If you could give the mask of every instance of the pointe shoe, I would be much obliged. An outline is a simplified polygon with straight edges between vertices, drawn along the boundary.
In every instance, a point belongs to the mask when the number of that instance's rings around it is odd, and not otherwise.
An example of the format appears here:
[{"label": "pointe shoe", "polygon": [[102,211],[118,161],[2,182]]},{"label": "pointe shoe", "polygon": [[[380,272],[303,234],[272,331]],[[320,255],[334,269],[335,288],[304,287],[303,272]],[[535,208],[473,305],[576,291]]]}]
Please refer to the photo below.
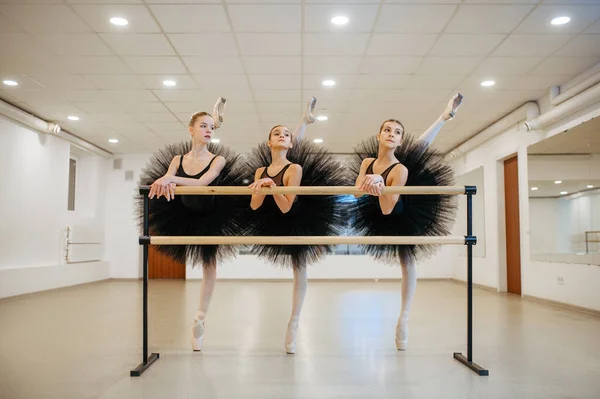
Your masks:
[{"label": "pointe shoe", "polygon": [[225,98],[219,97],[213,109],[213,117],[215,124],[215,129],[219,128],[223,122],[223,115],[226,103],[227,100]]},{"label": "pointe shoe", "polygon": [[395,340],[397,350],[402,351],[406,350],[408,345],[408,319],[399,319],[396,329]]},{"label": "pointe shoe", "polygon": [[305,111],[304,112],[303,119],[306,124],[310,124],[315,122],[317,120],[316,119],[313,114],[313,111],[315,107],[317,99],[315,97],[311,97],[306,105]]},{"label": "pointe shoe", "polygon": [[458,108],[461,104],[463,99],[463,95],[459,93],[456,93],[452,98],[448,104],[446,109],[444,113],[444,119],[446,120],[450,120],[454,118],[456,114]]},{"label": "pointe shoe", "polygon": [[205,330],[205,320],[198,315],[196,315],[192,329],[192,336],[191,340],[192,346],[193,351],[201,351],[202,347],[204,334]]},{"label": "pointe shoe", "polygon": [[292,317],[289,322],[286,334],[285,345],[285,349],[287,354],[295,354],[296,348],[296,338],[299,320]]}]

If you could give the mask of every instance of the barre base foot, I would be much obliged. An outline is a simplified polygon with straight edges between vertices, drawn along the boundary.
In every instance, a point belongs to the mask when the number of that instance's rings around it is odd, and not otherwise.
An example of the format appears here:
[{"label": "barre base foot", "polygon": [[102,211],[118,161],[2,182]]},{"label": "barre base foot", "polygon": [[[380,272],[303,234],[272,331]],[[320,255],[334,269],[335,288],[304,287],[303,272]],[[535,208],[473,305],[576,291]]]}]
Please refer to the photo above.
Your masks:
[{"label": "barre base foot", "polygon": [[130,376],[133,377],[138,377],[152,365],[159,357],[159,353],[152,353],[148,358],[148,362],[143,362],[139,365],[133,370],[130,371]]},{"label": "barre base foot", "polygon": [[466,366],[471,369],[479,375],[482,376],[489,376],[489,370],[485,369],[477,364],[473,362],[469,362],[467,358],[463,355],[461,353],[457,353],[455,352],[453,356],[454,358],[462,363]]}]

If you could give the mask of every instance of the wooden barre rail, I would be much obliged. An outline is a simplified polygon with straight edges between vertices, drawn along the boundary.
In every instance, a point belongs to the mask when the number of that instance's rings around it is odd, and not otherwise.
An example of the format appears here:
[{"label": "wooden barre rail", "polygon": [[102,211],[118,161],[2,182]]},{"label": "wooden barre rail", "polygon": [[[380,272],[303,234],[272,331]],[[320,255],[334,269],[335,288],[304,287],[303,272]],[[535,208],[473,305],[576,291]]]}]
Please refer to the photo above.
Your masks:
[{"label": "wooden barre rail", "polygon": [[456,245],[464,245],[469,241],[475,242],[475,237],[455,236],[405,236],[401,237],[397,236],[285,236],[281,237],[271,236],[157,236],[143,237],[140,237],[140,244],[144,240],[149,240],[149,244],[154,245],[244,245],[252,244],[275,245],[327,245],[350,244],[391,245],[418,245],[433,244]]},{"label": "wooden barre rail", "polygon": [[[286,194],[309,195],[366,195],[366,193],[360,191],[354,186],[290,186],[286,187],[262,187],[259,194]],[[462,195],[469,192],[475,194],[476,187],[472,186],[404,186],[402,187],[384,187],[382,193],[385,194],[404,194],[427,195]],[[247,186],[177,186],[175,189],[175,195],[251,195],[252,191]],[[149,186],[140,186],[140,193],[144,194],[149,192]]]}]

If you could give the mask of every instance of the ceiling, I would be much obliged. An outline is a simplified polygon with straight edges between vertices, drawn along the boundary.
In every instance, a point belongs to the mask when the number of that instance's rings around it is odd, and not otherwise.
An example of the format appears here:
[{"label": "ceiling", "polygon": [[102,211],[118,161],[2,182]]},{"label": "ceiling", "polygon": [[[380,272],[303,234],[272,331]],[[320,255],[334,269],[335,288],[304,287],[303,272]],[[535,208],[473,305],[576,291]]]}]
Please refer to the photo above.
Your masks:
[{"label": "ceiling", "polygon": [[[597,191],[600,187],[600,180],[587,180],[583,179],[581,180],[573,180],[563,181],[559,184],[557,184],[553,181],[547,180],[535,180],[529,181],[529,189],[530,187],[529,196],[530,198],[549,197],[561,197],[565,195],[571,195],[579,192],[588,191]],[[537,187],[536,191],[531,189]],[[561,194],[561,192],[565,192],[568,194]]]},{"label": "ceiling", "polygon": [[548,138],[533,145],[528,148],[528,153],[532,155],[551,154],[600,154],[600,117],[586,122],[566,131]]},{"label": "ceiling", "polygon": [[[0,78],[18,81],[16,88],[0,84],[0,98],[45,119],[59,123],[65,129],[113,153],[147,152],[171,142],[187,138],[186,125],[190,115],[197,110],[210,110],[219,95],[228,99],[224,126],[216,132],[222,143],[245,152],[265,137],[272,124],[296,125],[304,103],[312,94],[318,98],[317,111],[330,119],[308,127],[307,138],[324,138],[324,145],[337,152],[349,152],[354,144],[375,132],[383,119],[400,118],[410,133],[419,134],[437,118],[454,92],[461,91],[466,99],[455,119],[446,125],[434,145],[445,153],[522,103],[547,95],[547,87],[563,83],[600,61],[600,2],[596,0],[352,0],[255,0],[0,0]],[[351,21],[343,27],[331,26],[330,17],[345,14]],[[570,24],[552,27],[550,19],[563,15],[571,16]],[[124,28],[111,25],[108,20],[116,15],[130,21]],[[494,79],[497,85],[487,89],[479,85],[481,80]],[[323,88],[321,81],[330,78],[338,83],[332,88]],[[178,86],[166,89],[162,83],[166,79],[174,79]],[[81,119],[74,123],[66,118],[74,114]],[[119,138],[119,144],[108,144],[108,138]]]}]

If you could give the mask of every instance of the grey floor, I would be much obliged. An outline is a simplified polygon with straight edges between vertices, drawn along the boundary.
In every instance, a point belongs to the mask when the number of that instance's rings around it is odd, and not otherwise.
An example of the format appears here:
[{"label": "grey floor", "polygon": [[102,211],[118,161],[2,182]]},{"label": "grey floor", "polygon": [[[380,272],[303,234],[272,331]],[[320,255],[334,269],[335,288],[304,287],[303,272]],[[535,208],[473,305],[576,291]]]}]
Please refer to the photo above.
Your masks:
[{"label": "grey floor", "polygon": [[160,352],[161,358],[139,378],[129,378],[129,371],[141,361],[141,283],[130,281],[109,281],[0,301],[0,399],[30,398],[347,398],[600,398],[600,318],[514,297],[475,289],[475,335],[474,360],[490,370],[490,377],[480,377],[452,358],[452,352],[466,350],[466,287],[443,281],[419,281],[411,318],[409,350],[397,353],[394,344],[394,330],[400,306],[400,282],[311,282],[300,325],[296,355],[286,355],[282,344],[289,315],[291,282],[218,282],[209,314],[203,352],[194,354],[190,349],[190,326],[198,301],[199,282],[150,281],[150,350]]}]

